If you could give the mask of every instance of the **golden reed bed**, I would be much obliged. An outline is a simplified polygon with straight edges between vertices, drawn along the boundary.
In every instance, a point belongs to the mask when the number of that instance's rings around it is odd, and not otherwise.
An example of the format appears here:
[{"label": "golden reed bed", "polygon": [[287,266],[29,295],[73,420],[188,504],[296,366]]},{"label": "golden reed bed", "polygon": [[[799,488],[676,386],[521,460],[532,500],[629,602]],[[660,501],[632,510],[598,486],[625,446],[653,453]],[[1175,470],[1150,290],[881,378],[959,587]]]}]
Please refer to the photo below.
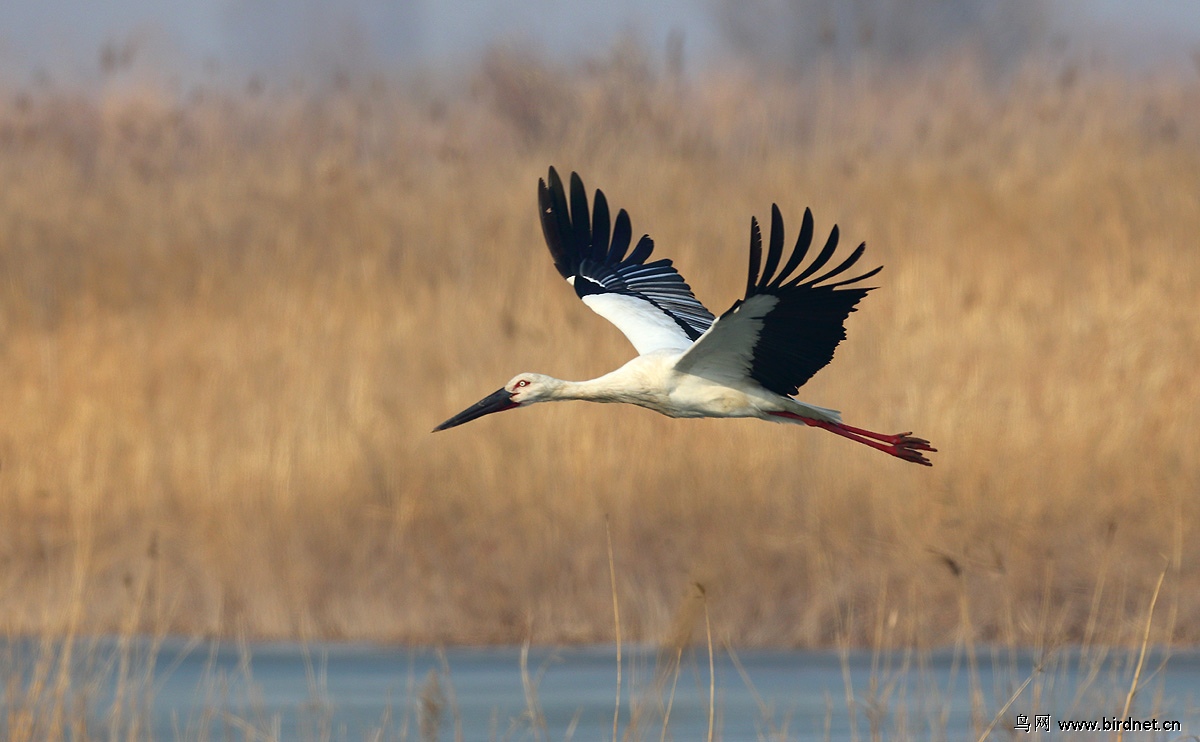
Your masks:
[{"label": "golden reed bed", "polygon": [[[732,73],[677,80],[628,49],[568,71],[515,52],[493,52],[462,87],[361,81],[317,93],[201,93],[182,100],[131,91],[86,97],[46,90],[5,93],[0,106],[0,626],[8,633],[147,631],[453,642],[611,641],[613,629],[604,523],[610,523],[624,638],[657,642],[689,629],[694,582],[705,586],[716,634],[736,644],[822,645],[837,642],[1138,642],[1157,578],[1167,572],[1151,631],[1153,640],[1200,640],[1200,290],[1200,83],[1195,75],[1132,80],[1044,61],[999,80],[962,59],[885,73],[819,71],[787,80],[747,80]],[[886,264],[833,363],[802,390],[803,399],[843,410],[847,422],[881,430],[915,430],[940,448],[932,471],[908,465],[819,432],[752,421],[673,421],[642,410],[573,404],[513,413],[433,436],[430,427],[523,369],[582,379],[614,367],[633,353],[619,333],[578,303],[553,269],[538,228],[534,186],[548,165],[578,171],[651,235],[714,311],[723,311],[743,289],[749,219],[777,201],[791,226],[812,206],[820,233],[838,223],[847,242],[868,241],[867,263]]]}]

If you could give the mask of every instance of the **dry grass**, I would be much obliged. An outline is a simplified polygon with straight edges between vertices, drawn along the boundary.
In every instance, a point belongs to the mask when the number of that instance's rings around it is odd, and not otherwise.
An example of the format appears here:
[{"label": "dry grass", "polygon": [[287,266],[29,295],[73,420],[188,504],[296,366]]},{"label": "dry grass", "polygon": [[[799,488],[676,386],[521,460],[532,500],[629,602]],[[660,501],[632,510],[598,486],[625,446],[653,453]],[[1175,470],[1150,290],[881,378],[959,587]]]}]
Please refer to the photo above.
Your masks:
[{"label": "dry grass", "polygon": [[[1171,562],[1151,640],[1200,640],[1200,432],[1200,293],[1200,125],[1200,83],[1166,76],[1133,82],[1044,60],[999,83],[962,58],[938,66],[749,83],[733,74],[686,82],[663,75],[628,46],[578,69],[561,70],[511,50],[491,54],[463,92],[379,82],[318,94],[200,94],[184,102],[130,92],[87,98],[45,91],[5,95],[0,110],[0,630],[16,633],[131,630],[452,642],[591,641],[612,639],[605,520],[611,523],[623,630],[629,641],[662,640],[695,581],[705,584],[713,619],[735,645],[868,643],[878,622],[899,616],[909,642],[1139,641],[1148,600],[1165,560]],[[792,226],[809,204],[821,230],[835,222],[886,268],[834,361],[801,395],[871,429],[914,430],[940,447],[933,470],[908,465],[819,432],[747,421],[672,421],[638,409],[566,404],[499,416],[433,436],[429,428],[525,369],[584,379],[616,366],[632,353],[618,333],[577,303],[550,265],[536,222],[534,184],[548,164],[579,172],[653,235],[712,309],[723,310],[742,287],[748,220],[777,201]]]}]

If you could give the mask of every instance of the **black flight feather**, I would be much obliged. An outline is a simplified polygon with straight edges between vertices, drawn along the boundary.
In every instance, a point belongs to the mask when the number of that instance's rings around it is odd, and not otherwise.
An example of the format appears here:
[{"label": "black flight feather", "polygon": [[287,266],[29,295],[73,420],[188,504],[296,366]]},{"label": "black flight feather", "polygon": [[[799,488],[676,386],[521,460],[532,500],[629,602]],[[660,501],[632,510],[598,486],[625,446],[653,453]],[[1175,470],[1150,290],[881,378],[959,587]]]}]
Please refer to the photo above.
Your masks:
[{"label": "black flight feather", "polygon": [[756,218],[752,215],[751,222],[751,231],[749,251],[749,267],[746,293],[747,297],[751,294],[758,282],[759,268],[761,260],[762,246],[761,232]]},{"label": "black flight feather", "polygon": [[811,243],[814,231],[814,223],[810,208],[806,208],[797,242],[787,263],[770,287],[776,287],[780,285],[785,277],[791,274],[800,264],[803,260]]},{"label": "black flight feather", "polygon": [[750,375],[767,389],[781,395],[791,396],[819,370],[830,362],[837,346],[845,337],[844,322],[870,287],[844,287],[875,275],[882,266],[857,277],[830,284],[821,283],[843,273],[856,263],[865,251],[865,244],[860,245],[836,267],[816,278],[808,279],[823,268],[835,253],[840,236],[835,225],[821,252],[798,276],[791,276],[802,264],[810,246],[814,230],[811,212],[806,210],[799,237],[791,255],[778,275],[773,274],[781,255],[784,235],[782,217],[773,207],[772,227],[766,264],[760,277],[762,240],[757,221],[752,219],[749,268],[746,296],[734,304],[724,318],[756,296],[770,296],[776,299],[773,305],[762,303],[747,305],[768,307],[759,319],[763,322],[752,352]]},{"label": "black flight feather", "polygon": [[606,198],[600,190],[596,191],[590,216],[585,187],[576,172],[570,175],[570,200],[554,167],[550,169],[546,180],[539,180],[538,195],[542,230],[556,267],[562,276],[573,281],[577,295],[616,294],[633,297],[644,301],[656,308],[676,323],[687,338],[697,339],[716,319],[695,297],[690,288],[667,259],[647,262],[653,252],[653,240],[645,234],[627,256],[633,233],[629,217],[624,209],[620,210],[610,228],[610,213]]},{"label": "black flight feather", "polygon": [[772,204],[772,217],[770,237],[767,255],[766,263],[762,271],[761,282],[769,285],[782,256],[784,237],[782,217],[777,205]]}]

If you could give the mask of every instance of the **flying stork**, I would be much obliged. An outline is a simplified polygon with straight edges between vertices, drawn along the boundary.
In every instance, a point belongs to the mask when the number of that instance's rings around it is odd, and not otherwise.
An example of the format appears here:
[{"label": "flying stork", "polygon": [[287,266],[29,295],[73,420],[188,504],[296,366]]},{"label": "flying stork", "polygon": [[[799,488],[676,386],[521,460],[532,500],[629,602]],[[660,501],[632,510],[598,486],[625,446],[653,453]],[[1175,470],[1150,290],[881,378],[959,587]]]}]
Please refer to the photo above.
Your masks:
[{"label": "flying stork", "polygon": [[612,223],[605,195],[596,190],[590,216],[587,195],[579,175],[571,173],[569,198],[553,166],[546,181],[539,179],[538,197],[542,230],[556,267],[586,305],[613,324],[625,335],[640,355],[610,373],[588,381],[567,381],[536,373],[520,373],[500,389],[435,428],[443,431],[489,414],[548,401],[571,400],[635,404],[675,418],[716,417],[749,417],[818,427],[916,464],[932,465],[923,452],[937,451],[927,441],[907,433],[882,434],[843,424],[839,412],[794,399],[797,390],[832,359],[836,346],[845,338],[844,321],[871,288],[856,285],[880,272],[881,266],[860,275],[831,282],[852,267],[865,251],[865,242],[832,269],[822,272],[836,251],[840,235],[836,225],[816,257],[800,271],[814,236],[813,217],[806,208],[796,245],[780,271],[785,244],[781,212],[774,204],[765,263],[758,220],[751,219],[749,272],[745,296],[717,319],[698,301],[669,258],[648,262],[654,248],[650,236],[642,236],[630,252],[632,232],[628,214],[622,208]]}]

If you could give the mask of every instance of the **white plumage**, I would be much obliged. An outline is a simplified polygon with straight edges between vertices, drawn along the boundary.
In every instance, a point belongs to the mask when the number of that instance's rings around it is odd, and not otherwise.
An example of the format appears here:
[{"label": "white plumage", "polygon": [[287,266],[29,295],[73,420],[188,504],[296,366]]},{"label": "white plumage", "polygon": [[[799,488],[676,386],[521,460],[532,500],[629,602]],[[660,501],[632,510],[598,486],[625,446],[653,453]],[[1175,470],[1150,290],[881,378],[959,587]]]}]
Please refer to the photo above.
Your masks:
[{"label": "white plumage", "polygon": [[644,235],[630,253],[632,231],[628,214],[622,209],[611,224],[605,194],[596,190],[591,216],[582,180],[572,173],[569,198],[555,170],[550,167],[548,181],[539,181],[538,195],[544,236],[558,270],[593,311],[613,323],[632,343],[639,355],[614,371],[589,381],[566,381],[535,373],[521,373],[499,390],[435,428],[448,429],[488,414],[545,401],[577,400],[635,404],[672,417],[748,417],[816,426],[914,463],[932,465],[924,453],[936,451],[926,440],[908,434],[881,434],[843,424],[839,412],[794,399],[799,387],[831,360],[836,346],[845,337],[844,320],[870,289],[853,285],[878,273],[880,267],[856,277],[829,282],[853,266],[866,248],[862,243],[836,267],[821,273],[838,248],[838,230],[836,225],[818,255],[801,271],[814,233],[811,213],[806,210],[797,243],[782,270],[776,271],[783,256],[783,222],[777,206],[773,206],[770,238],[765,263],[758,221],[751,219],[750,269],[745,297],[717,319],[699,302],[668,259],[649,262],[654,242]]},{"label": "white plumage", "polygon": [[619,328],[640,355],[659,350],[671,350],[684,351],[694,342],[681,332],[676,322],[665,313],[656,309],[645,301],[636,297],[612,293],[585,295],[581,300],[597,314],[606,319]]}]

